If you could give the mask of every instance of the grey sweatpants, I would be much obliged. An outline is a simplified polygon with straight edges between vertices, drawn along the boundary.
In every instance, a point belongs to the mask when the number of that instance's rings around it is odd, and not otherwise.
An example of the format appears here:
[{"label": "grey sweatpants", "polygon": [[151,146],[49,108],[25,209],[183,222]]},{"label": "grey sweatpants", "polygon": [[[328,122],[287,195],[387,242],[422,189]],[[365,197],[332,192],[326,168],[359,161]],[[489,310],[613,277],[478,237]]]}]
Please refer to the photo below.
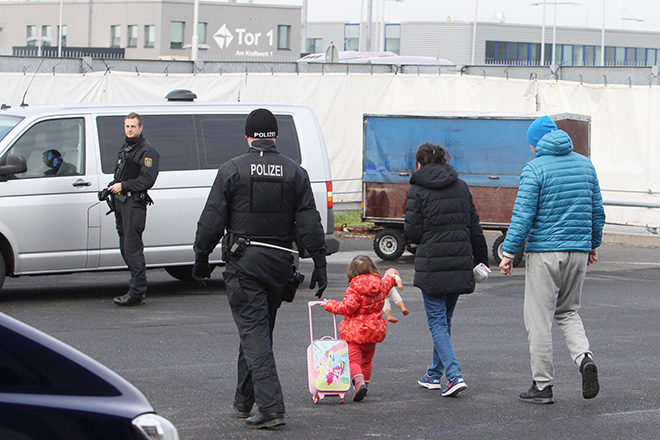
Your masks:
[{"label": "grey sweatpants", "polygon": [[531,252],[526,254],[526,270],[524,304],[524,322],[528,335],[533,379],[539,390],[552,383],[554,372],[552,348],[552,329],[553,317],[562,332],[573,362],[579,363],[585,353],[591,354],[590,349],[581,318],[578,314],[581,292],[586,272],[588,252]]}]

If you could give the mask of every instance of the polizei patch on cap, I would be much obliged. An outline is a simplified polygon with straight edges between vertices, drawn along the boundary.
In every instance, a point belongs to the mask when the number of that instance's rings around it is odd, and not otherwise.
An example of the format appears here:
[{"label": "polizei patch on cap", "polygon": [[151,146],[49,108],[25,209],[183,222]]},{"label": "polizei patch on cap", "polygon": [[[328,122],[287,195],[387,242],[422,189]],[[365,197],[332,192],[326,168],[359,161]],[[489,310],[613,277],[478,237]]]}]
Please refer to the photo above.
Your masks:
[{"label": "polizei patch on cap", "polygon": [[270,131],[268,132],[254,132],[252,137],[257,138],[275,138],[277,135],[275,131]]},{"label": "polizei patch on cap", "polygon": [[144,159],[144,163],[146,167],[151,167],[153,162],[151,158],[145,157]]}]

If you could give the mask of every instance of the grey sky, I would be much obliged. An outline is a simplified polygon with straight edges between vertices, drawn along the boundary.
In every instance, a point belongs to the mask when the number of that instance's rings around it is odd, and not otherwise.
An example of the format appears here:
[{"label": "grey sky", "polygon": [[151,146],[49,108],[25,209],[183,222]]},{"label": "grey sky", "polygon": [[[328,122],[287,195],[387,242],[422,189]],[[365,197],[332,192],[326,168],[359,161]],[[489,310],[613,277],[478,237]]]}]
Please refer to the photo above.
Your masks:
[{"label": "grey sky", "polygon": [[[405,0],[401,2],[393,0],[385,0],[385,21],[446,20],[450,16],[459,21],[473,21],[475,0]],[[605,24],[607,29],[621,29],[660,32],[660,0],[605,0]],[[503,14],[507,23],[542,24],[542,7],[529,5],[543,0],[479,0],[478,21],[495,21],[499,11]],[[335,21],[358,22],[361,14],[361,0],[308,0],[308,21]],[[584,26],[600,28],[602,24],[603,0],[573,0],[572,3],[580,3],[580,5],[557,5],[557,25],[562,26]],[[290,4],[301,5],[303,0],[254,0],[254,3],[275,4]],[[555,0],[547,0],[546,25],[552,26],[554,5],[549,4]],[[622,17],[640,20],[645,21],[622,20]],[[249,0],[238,0],[240,4]]]}]

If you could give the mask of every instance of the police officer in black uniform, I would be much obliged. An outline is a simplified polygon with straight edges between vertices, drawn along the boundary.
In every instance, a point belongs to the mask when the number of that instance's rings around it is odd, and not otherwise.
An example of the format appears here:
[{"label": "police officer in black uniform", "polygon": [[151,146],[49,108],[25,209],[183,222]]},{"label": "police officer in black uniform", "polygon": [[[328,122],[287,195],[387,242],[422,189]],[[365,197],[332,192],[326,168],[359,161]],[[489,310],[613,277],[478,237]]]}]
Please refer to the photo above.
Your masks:
[{"label": "police officer in black uniform", "polygon": [[130,113],[124,118],[125,141],[119,152],[113,180],[107,187],[111,193],[114,204],[116,223],[119,239],[121,254],[131,273],[128,293],[114,298],[114,303],[120,306],[130,306],[142,304],[146,298],[147,284],[142,236],[146,221],[146,206],[152,202],[147,192],[155,183],[159,170],[159,154],[145,139],[142,134],[143,126],[141,117],[135,113]]},{"label": "police officer in black uniform", "polygon": [[[285,424],[285,407],[272,349],[272,337],[277,310],[286,294],[291,277],[293,261],[292,244],[297,235],[299,248],[304,247],[312,257],[314,265],[310,288],[318,287],[316,296],[320,298],[327,285],[325,237],[319,214],[316,208],[307,172],[298,163],[280,154],[274,143],[277,133],[277,120],[267,109],[257,109],[247,117],[245,131],[249,146],[248,152],[221,165],[198,223],[194,247],[196,257],[192,275],[198,280],[210,276],[208,257],[226,231],[223,241],[223,258],[226,263],[224,275],[229,303],[239,332],[238,382],[233,406],[239,418],[246,418],[246,426],[254,428],[270,428]],[[250,417],[252,406],[256,402],[259,410]]]}]

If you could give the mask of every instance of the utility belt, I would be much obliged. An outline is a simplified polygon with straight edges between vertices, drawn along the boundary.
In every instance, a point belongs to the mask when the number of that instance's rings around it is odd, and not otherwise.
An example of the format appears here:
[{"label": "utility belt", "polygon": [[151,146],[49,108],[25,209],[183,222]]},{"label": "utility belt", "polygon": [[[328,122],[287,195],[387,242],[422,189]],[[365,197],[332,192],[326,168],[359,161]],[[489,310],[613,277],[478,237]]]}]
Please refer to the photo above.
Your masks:
[{"label": "utility belt", "polygon": [[150,196],[148,195],[147,191],[134,192],[130,191],[123,191],[122,190],[121,195],[126,197],[127,198],[131,198],[138,201],[142,201],[146,202],[147,205],[151,205],[154,203]]},{"label": "utility belt", "polygon": [[226,261],[230,258],[238,259],[244,252],[248,246],[255,246],[269,248],[289,252],[296,255],[299,252],[283,245],[285,244],[285,240],[278,240],[263,238],[253,238],[229,232],[222,238],[222,259]]},{"label": "utility belt", "polygon": [[[253,239],[249,237],[240,235],[229,232],[222,238],[222,257],[225,262],[230,258],[237,259],[241,257],[248,246],[255,246],[269,248],[289,252],[293,254],[298,254],[298,251],[279,245],[284,244],[284,240],[262,239]],[[304,280],[304,275],[297,271],[296,265],[292,265],[287,284],[286,290],[282,292],[281,297],[283,301],[292,302],[295,296],[297,288],[301,285]]]}]

